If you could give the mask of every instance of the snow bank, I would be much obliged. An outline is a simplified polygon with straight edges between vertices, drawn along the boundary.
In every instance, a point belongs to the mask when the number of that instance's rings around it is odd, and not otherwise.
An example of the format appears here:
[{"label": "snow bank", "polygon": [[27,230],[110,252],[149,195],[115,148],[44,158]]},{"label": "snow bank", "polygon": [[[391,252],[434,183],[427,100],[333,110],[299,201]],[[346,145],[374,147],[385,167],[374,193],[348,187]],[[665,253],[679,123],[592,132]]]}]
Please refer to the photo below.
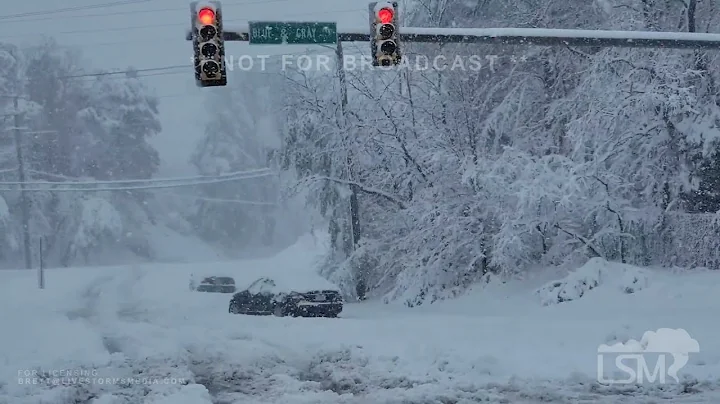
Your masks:
[{"label": "snow bank", "polygon": [[650,279],[649,272],[634,266],[608,262],[600,258],[593,258],[584,265],[561,280],[552,281],[542,287],[535,292],[543,305],[550,305],[577,300],[590,291],[602,286],[608,287],[627,294],[631,294],[644,289],[649,285]]},{"label": "snow bank", "polygon": [[35,271],[23,271],[4,278],[0,292],[0,304],[3,308],[3,331],[0,335],[0,381],[0,402],[36,404],[42,402],[57,404],[89,403],[96,397],[100,403],[126,404],[149,403],[171,394],[191,395],[182,388],[194,383],[193,374],[186,368],[184,347],[162,330],[144,321],[148,319],[145,303],[137,294],[146,292],[140,287],[149,269],[138,267],[118,267],[114,268],[89,268],[46,271],[47,289],[37,290]]}]

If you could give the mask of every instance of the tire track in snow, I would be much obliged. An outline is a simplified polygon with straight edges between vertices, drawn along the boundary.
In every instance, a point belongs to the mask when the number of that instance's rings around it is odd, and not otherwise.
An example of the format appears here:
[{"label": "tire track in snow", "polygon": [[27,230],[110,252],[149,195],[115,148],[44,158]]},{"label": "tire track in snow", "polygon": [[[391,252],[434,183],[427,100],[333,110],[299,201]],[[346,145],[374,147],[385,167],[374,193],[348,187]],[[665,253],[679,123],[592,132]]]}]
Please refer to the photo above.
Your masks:
[{"label": "tire track in snow", "polygon": [[132,290],[144,278],[144,274],[138,267],[133,267],[130,276],[125,279],[126,273],[105,275],[94,280],[84,287],[79,296],[80,306],[66,312],[66,316],[71,320],[83,319],[102,336],[103,343],[110,354],[122,353],[122,341],[118,339],[114,332],[108,331],[108,325],[115,321],[120,320],[132,322],[141,320],[137,314],[143,312],[138,309],[140,302],[133,303],[131,298],[133,295]]},{"label": "tire track in snow", "polygon": [[[172,393],[186,385],[194,383],[194,375],[187,367],[187,361],[180,356],[165,357],[161,354],[156,357],[142,357],[137,355],[137,348],[148,342],[143,339],[144,335],[135,335],[134,331],[139,326],[152,329],[152,334],[162,334],[164,330],[152,324],[152,320],[143,306],[142,296],[137,295],[136,289],[142,281],[146,273],[135,266],[130,272],[100,276],[81,288],[78,296],[79,304],[65,313],[69,320],[82,320],[102,338],[103,345],[113,359],[106,367],[101,366],[86,369],[103,378],[123,378],[137,381],[132,383],[98,384],[78,384],[51,387],[58,396],[53,400],[53,404],[90,404],[103,395],[112,395],[114,399],[113,403],[138,404]],[[171,379],[179,381],[174,385],[164,385],[151,382]],[[173,337],[167,333],[168,339]]]}]

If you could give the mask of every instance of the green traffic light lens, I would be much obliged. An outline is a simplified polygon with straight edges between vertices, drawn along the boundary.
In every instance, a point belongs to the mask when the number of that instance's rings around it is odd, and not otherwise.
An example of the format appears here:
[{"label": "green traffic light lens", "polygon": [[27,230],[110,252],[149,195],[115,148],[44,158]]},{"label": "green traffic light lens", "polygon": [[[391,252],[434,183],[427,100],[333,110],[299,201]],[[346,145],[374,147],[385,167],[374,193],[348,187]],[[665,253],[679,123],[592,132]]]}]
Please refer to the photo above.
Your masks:
[{"label": "green traffic light lens", "polygon": [[202,70],[206,75],[210,76],[214,76],[220,71],[220,67],[218,63],[214,61],[208,61],[203,64],[202,69]]}]

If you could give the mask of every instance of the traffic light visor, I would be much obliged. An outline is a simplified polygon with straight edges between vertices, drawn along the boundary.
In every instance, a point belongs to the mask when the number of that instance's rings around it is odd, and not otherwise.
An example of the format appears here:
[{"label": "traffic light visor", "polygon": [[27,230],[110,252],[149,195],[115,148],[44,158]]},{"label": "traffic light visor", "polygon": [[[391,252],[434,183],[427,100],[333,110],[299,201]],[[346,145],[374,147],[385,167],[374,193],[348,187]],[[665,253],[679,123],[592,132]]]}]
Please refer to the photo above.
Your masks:
[{"label": "traffic light visor", "polygon": [[386,24],[391,23],[393,19],[394,13],[393,9],[388,8],[384,8],[378,11],[378,17],[381,22],[381,23]]},{"label": "traffic light visor", "polygon": [[209,8],[202,8],[198,13],[198,18],[201,23],[205,25],[209,25],[213,23],[215,19],[215,11]]}]

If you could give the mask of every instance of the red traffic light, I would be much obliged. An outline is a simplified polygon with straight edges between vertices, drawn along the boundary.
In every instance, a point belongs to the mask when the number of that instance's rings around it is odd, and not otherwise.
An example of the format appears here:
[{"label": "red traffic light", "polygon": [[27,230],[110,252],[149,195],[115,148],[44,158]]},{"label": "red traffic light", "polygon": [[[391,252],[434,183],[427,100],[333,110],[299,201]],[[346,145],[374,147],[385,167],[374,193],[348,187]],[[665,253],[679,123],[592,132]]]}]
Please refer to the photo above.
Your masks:
[{"label": "red traffic light", "polygon": [[388,24],[392,22],[394,16],[394,12],[392,9],[388,8],[384,8],[378,11],[378,17],[383,24]]},{"label": "red traffic light", "polygon": [[198,13],[198,18],[201,23],[205,25],[211,25],[215,20],[215,11],[209,8],[202,8]]}]

